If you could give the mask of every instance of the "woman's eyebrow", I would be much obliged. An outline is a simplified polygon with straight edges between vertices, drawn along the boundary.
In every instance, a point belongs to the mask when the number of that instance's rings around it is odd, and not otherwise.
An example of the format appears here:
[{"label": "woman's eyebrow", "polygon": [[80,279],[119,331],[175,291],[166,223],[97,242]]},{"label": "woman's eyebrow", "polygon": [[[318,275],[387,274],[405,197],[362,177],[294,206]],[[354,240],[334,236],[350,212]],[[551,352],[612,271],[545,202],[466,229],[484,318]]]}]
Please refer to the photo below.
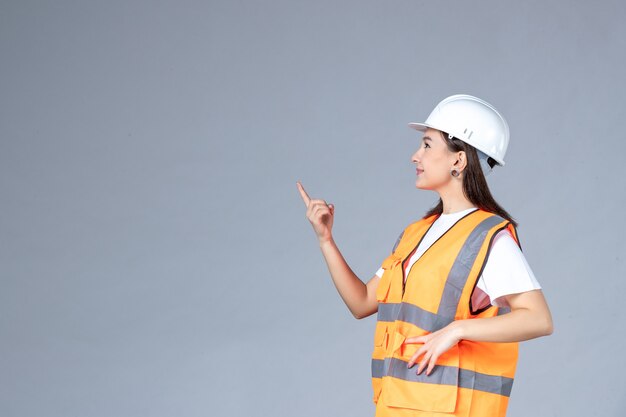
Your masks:
[{"label": "woman's eyebrow", "polygon": [[425,136],[422,138],[425,142],[425,140],[429,140],[432,141],[432,139],[430,137],[426,136]]}]

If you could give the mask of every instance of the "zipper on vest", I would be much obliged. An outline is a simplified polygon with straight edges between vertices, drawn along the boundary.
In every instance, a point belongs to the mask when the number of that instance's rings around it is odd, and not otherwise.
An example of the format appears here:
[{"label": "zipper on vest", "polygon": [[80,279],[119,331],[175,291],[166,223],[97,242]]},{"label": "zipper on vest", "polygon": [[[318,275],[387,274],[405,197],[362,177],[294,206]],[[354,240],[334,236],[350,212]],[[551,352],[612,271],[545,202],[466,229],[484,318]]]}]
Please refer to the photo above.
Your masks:
[{"label": "zipper on vest", "polygon": [[[417,244],[409,253],[403,260],[401,264],[402,274],[402,300],[405,292],[406,282],[405,276],[406,274],[404,264],[415,252],[419,246],[434,223],[434,220],[429,226],[425,233],[422,236]],[[434,245],[439,238],[438,238],[427,250]],[[448,232],[445,230],[444,234]],[[420,258],[421,260],[421,255]]]},{"label": "zipper on vest", "polygon": [[[404,291],[406,287],[406,280],[405,276],[406,272],[404,269],[404,264],[408,258],[409,259],[415,252],[415,249],[417,249],[417,246],[422,242],[421,238],[419,242],[417,245],[409,254],[402,262],[399,267],[402,268],[402,298],[404,298]],[[422,239],[426,236],[425,232],[423,237],[422,235]]]},{"label": "zipper on vest", "polygon": [[405,269],[404,264],[406,261],[408,259],[413,255],[426,235],[428,231],[432,226],[432,222],[431,224],[427,230],[417,244],[413,250],[409,253],[407,257],[405,257],[401,264],[402,274],[402,300],[405,292],[406,282],[405,276],[406,272]]}]

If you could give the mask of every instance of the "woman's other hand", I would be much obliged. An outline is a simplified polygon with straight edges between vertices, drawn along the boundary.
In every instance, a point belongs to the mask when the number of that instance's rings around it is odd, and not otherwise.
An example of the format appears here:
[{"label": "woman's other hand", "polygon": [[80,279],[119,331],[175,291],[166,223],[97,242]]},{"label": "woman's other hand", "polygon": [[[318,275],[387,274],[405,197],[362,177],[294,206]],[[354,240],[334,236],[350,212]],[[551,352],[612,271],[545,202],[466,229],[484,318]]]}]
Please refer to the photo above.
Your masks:
[{"label": "woman's other hand", "polygon": [[311,199],[304,189],[301,183],[297,180],[297,185],[301,196],[307,208],[306,216],[312,225],[317,236],[320,242],[332,240],[332,228],[334,217],[334,206],[331,204],[327,204],[324,200],[318,199]]},{"label": "woman's other hand", "polygon": [[419,363],[417,374],[421,373],[428,364],[426,375],[430,375],[438,358],[461,340],[460,333],[458,330],[457,322],[454,322],[439,330],[429,334],[417,337],[411,337],[406,339],[403,343],[422,343],[424,344],[411,358],[407,365],[410,369],[422,354],[423,358]]}]

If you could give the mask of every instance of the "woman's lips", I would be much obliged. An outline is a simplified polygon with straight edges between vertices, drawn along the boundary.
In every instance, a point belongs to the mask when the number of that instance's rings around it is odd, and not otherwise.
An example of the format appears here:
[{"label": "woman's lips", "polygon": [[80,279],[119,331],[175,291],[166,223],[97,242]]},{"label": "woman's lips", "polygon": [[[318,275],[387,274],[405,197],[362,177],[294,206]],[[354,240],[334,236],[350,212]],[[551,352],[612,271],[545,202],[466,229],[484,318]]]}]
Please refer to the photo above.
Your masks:
[{"label": "woman's lips", "polygon": [[424,170],[417,169],[416,170],[416,174],[419,175],[424,172],[422,171]]}]

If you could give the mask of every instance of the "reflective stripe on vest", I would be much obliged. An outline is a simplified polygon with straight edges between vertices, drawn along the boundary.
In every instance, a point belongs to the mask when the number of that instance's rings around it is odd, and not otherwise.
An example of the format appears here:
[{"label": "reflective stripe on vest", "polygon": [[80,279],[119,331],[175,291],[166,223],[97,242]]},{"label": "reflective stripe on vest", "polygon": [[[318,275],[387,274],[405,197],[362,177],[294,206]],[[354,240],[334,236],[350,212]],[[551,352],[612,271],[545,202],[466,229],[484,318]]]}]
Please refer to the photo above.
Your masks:
[{"label": "reflective stripe on vest", "polygon": [[[505,314],[509,310],[492,307],[472,315],[469,304],[470,297],[489,254],[491,242],[498,231],[508,228],[519,246],[516,230],[510,222],[494,214],[478,209],[461,218],[426,250],[411,268],[405,284],[403,267],[437,217],[432,216],[409,225],[394,246],[394,251],[383,263],[384,273],[380,280],[377,295],[379,303],[374,352],[372,356],[372,378],[375,404],[382,391],[385,406],[410,409],[430,415],[438,412],[461,416],[487,415],[504,416],[512,387],[517,357],[517,343],[490,343],[463,340],[440,357],[430,375],[416,373],[418,364],[408,370],[406,363],[422,344],[404,344],[406,338],[434,332],[445,327],[456,320]],[[473,397],[482,406],[470,405]]]},{"label": "reflective stripe on vest", "polygon": [[513,378],[484,374],[464,369],[440,365],[434,367],[430,375],[426,376],[425,372],[418,374],[416,373],[417,365],[411,368],[407,368],[407,362],[397,358],[386,358],[383,360],[372,359],[372,377],[381,378],[384,374],[388,373],[390,368],[392,369],[391,376],[405,380],[427,383],[431,383],[453,385],[457,383],[454,374],[459,373],[458,380],[459,387],[473,389],[497,394],[509,397],[510,395],[513,383]]}]

